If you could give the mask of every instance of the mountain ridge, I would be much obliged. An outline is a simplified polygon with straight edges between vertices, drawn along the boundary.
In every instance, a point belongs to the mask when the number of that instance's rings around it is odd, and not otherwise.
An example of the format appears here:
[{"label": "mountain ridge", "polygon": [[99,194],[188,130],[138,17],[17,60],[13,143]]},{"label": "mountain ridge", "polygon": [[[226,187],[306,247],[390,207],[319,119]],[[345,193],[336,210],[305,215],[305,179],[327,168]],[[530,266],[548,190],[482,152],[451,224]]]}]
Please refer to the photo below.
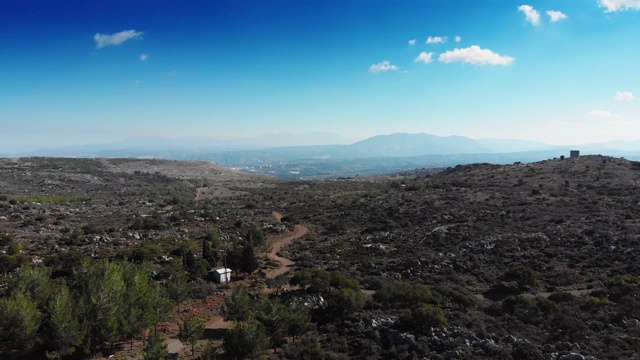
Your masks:
[{"label": "mountain ridge", "polygon": [[[194,160],[207,161],[253,173],[260,173],[274,176],[310,178],[382,174],[418,168],[446,167],[477,162],[488,162],[496,164],[507,164],[515,162],[531,162],[569,155],[569,150],[581,150],[583,154],[599,154],[640,160],[640,141],[610,142],[577,146],[557,146],[534,141],[510,139],[474,139],[462,136],[440,136],[422,133],[398,133],[375,136],[349,144],[289,146],[279,141],[278,146],[266,147],[267,142],[296,135],[284,133],[263,137],[261,142],[254,137],[250,146],[236,146],[206,138],[171,139],[153,138],[133,138],[126,141],[104,145],[86,145],[53,149],[44,149],[17,155],[18,157],[37,156],[100,158],[153,158],[173,160]],[[236,139],[236,145],[245,141]],[[624,150],[615,150],[617,146]]]}]

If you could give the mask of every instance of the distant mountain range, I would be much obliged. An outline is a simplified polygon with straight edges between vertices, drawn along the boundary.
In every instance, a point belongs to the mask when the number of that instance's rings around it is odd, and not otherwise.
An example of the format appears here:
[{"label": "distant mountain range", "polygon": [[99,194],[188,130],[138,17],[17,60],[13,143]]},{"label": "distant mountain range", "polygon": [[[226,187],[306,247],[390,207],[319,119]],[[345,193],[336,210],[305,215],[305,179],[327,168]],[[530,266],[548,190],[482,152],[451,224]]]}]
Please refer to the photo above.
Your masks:
[{"label": "distant mountain range", "polygon": [[172,138],[152,137],[132,137],[125,140],[111,143],[76,145],[43,148],[32,150],[9,151],[0,149],[0,154],[28,156],[32,155],[55,156],[96,156],[101,153],[116,151],[132,151],[136,152],[155,151],[186,151],[215,152],[239,150],[250,150],[280,147],[326,144],[349,144],[353,142],[332,133],[317,132],[303,134],[275,133],[250,138],[220,139],[201,137]]},{"label": "distant mountain range", "polygon": [[[161,138],[131,138],[121,142],[43,149],[17,154],[5,154],[13,156],[113,157],[142,157],[181,160],[205,160],[251,172],[266,173],[279,176],[334,176],[381,173],[418,167],[450,166],[472,162],[510,163],[516,161],[535,161],[563,155],[568,156],[570,149],[577,149],[585,153],[627,157],[631,159],[640,159],[640,141],[618,141],[578,146],[555,146],[539,142],[509,139],[475,139],[459,136],[444,137],[422,133],[418,134],[399,133],[388,135],[380,135],[349,144],[345,139],[330,133],[312,133],[300,135],[282,133],[266,135],[261,137],[230,140],[218,140],[206,138],[165,139]],[[333,145],[300,145],[312,143]]]}]

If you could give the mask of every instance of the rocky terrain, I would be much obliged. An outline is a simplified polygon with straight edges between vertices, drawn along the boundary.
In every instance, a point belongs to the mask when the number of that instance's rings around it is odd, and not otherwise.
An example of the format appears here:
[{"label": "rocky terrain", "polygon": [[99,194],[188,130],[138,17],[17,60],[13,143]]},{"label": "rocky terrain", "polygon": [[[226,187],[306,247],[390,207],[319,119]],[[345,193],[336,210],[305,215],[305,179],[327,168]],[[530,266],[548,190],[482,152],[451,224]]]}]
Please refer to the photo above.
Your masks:
[{"label": "rocky terrain", "polygon": [[[190,248],[197,259],[203,258],[203,245],[213,228],[227,247],[242,242],[255,226],[273,239],[302,223],[310,232],[280,250],[279,256],[294,262],[294,277],[274,295],[285,301],[304,298],[312,318],[305,330],[276,344],[277,352],[260,352],[267,358],[533,359],[640,359],[640,258],[640,163],[612,157],[584,156],[577,159],[553,159],[535,163],[500,166],[488,164],[462,165],[439,171],[417,170],[387,176],[301,181],[252,176],[207,163],[121,159],[68,159],[36,158],[0,159],[0,249],[3,253],[0,281],[7,297],[18,268],[28,263],[50,267],[60,281],[71,274],[78,257],[153,262],[159,280],[171,271],[171,259],[185,257],[181,249]],[[191,277],[190,300],[178,299],[207,322],[217,315],[224,297],[239,285],[215,286],[202,274]],[[260,255],[259,269],[239,276],[255,298],[268,284],[265,271],[279,264]],[[172,355],[181,358],[207,357],[206,343],[222,357],[224,330],[206,332],[194,354],[184,348]],[[179,306],[172,311],[174,324],[185,317]],[[0,350],[17,357],[9,344]],[[135,351],[117,356],[140,356],[140,347]],[[271,215],[274,210],[284,215],[280,222]]]}]

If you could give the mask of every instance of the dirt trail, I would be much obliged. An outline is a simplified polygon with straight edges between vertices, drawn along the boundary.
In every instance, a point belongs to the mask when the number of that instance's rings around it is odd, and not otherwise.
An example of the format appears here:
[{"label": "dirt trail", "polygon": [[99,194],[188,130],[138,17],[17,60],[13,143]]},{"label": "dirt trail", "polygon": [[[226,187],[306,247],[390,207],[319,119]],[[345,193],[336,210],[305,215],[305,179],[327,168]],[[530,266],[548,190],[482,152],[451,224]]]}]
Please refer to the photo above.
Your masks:
[{"label": "dirt trail", "polygon": [[233,325],[233,321],[224,321],[223,317],[216,317],[211,319],[205,323],[205,329],[228,329],[232,327]]},{"label": "dirt trail", "polygon": [[206,192],[207,188],[203,187],[199,187],[201,188],[197,188],[196,192],[195,201],[200,201],[206,199]]},{"label": "dirt trail", "polygon": [[170,338],[165,340],[165,344],[166,343],[168,348],[168,352],[171,354],[175,354],[180,352],[185,346],[179,339],[174,338]]},{"label": "dirt trail", "polygon": [[273,243],[273,247],[271,251],[268,255],[268,257],[276,261],[280,262],[280,266],[276,269],[269,270],[266,274],[268,278],[274,278],[289,271],[291,266],[292,266],[296,263],[291,260],[283,257],[278,256],[277,254],[281,249],[283,247],[291,243],[295,240],[303,236],[308,233],[309,229],[305,226],[301,225],[295,225],[293,232],[289,233],[286,237]]}]

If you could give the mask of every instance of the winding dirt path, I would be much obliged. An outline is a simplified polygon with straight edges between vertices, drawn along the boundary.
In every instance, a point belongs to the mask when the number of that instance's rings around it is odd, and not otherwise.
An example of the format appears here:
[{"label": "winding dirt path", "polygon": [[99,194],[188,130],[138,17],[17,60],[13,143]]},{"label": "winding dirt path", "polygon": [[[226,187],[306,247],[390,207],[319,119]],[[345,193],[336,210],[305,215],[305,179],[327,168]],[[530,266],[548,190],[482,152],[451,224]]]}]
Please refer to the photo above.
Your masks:
[{"label": "winding dirt path", "polygon": [[289,271],[291,266],[295,265],[295,262],[287,258],[281,257],[276,254],[285,246],[291,243],[295,240],[303,236],[308,233],[309,229],[305,226],[301,225],[295,225],[293,231],[289,233],[286,237],[277,241],[273,243],[273,246],[271,251],[268,255],[269,258],[279,262],[281,264],[278,268],[267,271],[267,278],[274,278],[285,273]]}]

